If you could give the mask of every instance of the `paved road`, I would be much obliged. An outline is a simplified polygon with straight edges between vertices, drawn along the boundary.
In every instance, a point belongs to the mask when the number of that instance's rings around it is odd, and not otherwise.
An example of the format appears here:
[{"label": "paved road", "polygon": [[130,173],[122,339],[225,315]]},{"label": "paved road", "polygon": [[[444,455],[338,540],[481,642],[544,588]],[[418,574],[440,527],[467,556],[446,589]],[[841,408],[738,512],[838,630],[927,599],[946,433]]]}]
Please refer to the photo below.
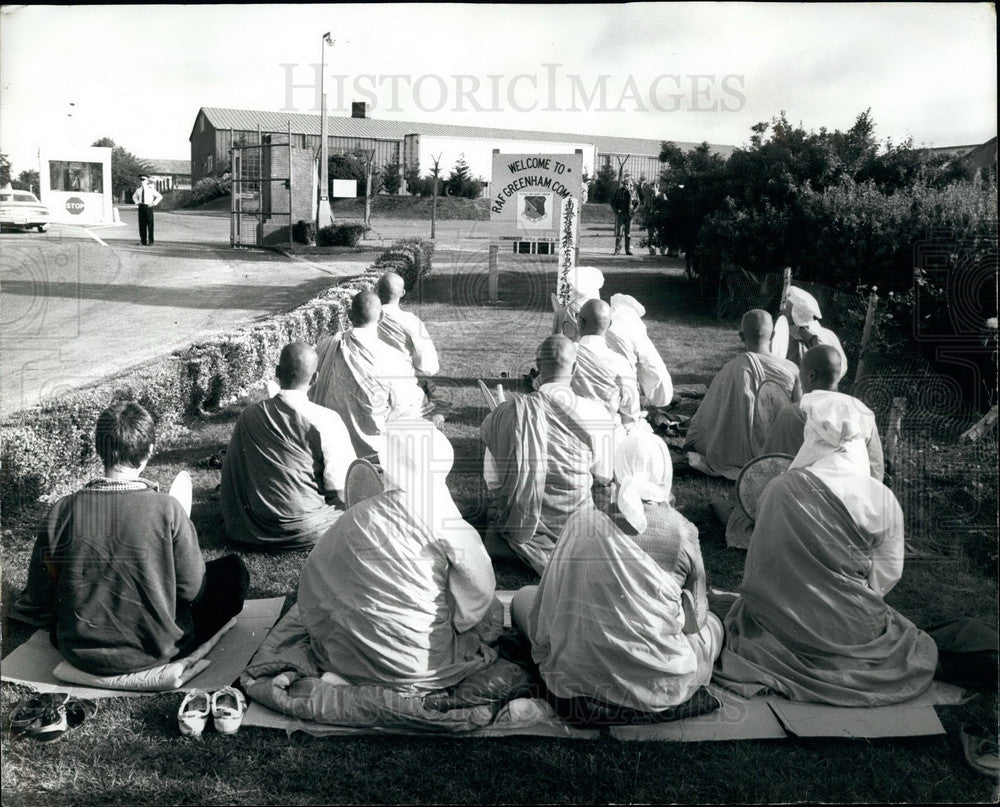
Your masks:
[{"label": "paved road", "polygon": [[334,278],[359,273],[372,259],[360,254],[354,260],[293,260],[273,253],[230,249],[228,218],[157,211],[155,246],[142,247],[138,242],[135,209],[122,209],[123,226],[94,230],[96,238],[77,228],[51,226],[47,233],[3,233],[0,237],[0,365],[1,411],[5,414],[94,381],[189,344],[301,304],[328,286]]}]

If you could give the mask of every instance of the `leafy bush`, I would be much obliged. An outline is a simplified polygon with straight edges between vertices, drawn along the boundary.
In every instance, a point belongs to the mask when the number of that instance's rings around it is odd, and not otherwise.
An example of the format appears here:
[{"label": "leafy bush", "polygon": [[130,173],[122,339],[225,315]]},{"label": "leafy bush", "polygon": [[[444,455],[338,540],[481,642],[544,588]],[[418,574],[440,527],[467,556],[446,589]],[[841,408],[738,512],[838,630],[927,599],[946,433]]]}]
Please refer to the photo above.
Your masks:
[{"label": "leafy bush", "polygon": [[314,222],[309,221],[299,220],[293,227],[292,235],[294,243],[298,243],[311,245],[316,243],[316,226]]},{"label": "leafy bush", "polygon": [[229,195],[231,187],[231,183],[229,179],[224,179],[212,176],[204,178],[195,183],[191,191],[191,205],[198,205],[203,204],[214,199]]},{"label": "leafy bush", "polygon": [[403,278],[406,289],[410,290],[426,275],[430,273],[432,266],[433,242],[422,240],[418,238],[408,238],[397,241],[379,255],[373,266],[383,272],[393,270]]},{"label": "leafy bush", "polygon": [[360,238],[369,230],[364,224],[354,223],[328,225],[320,229],[317,234],[316,242],[318,246],[356,246]]}]

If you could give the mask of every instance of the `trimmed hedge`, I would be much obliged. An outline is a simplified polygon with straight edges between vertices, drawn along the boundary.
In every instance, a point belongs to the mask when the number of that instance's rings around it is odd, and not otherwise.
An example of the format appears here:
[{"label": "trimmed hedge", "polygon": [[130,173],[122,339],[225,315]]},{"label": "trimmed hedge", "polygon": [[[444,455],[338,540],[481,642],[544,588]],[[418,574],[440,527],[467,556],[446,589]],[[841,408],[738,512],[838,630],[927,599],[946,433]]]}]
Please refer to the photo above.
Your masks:
[{"label": "trimmed hedge", "polygon": [[421,279],[431,271],[434,246],[434,242],[415,238],[408,238],[397,241],[379,255],[375,262],[374,266],[382,271],[394,271],[403,278],[406,290],[410,291]]},{"label": "trimmed hedge", "polygon": [[[347,321],[346,313],[351,299],[360,289],[370,290],[385,269],[375,264],[358,277],[339,282],[299,308],[211,341],[193,345],[77,391],[8,416],[0,426],[0,506],[7,521],[29,511],[43,498],[61,495],[102,470],[93,448],[93,430],[99,413],[115,400],[134,400],[148,410],[156,422],[158,443],[163,447],[184,430],[184,420],[258,392],[272,375],[283,346],[291,341],[315,343],[323,336],[340,331]],[[429,271],[433,246],[423,247],[408,240],[405,254],[420,253],[404,270],[415,274],[418,261],[421,275]]]},{"label": "trimmed hedge", "polygon": [[368,228],[364,224],[352,223],[345,224],[333,224],[319,229],[316,238],[316,246],[356,246],[361,237],[367,232]]}]

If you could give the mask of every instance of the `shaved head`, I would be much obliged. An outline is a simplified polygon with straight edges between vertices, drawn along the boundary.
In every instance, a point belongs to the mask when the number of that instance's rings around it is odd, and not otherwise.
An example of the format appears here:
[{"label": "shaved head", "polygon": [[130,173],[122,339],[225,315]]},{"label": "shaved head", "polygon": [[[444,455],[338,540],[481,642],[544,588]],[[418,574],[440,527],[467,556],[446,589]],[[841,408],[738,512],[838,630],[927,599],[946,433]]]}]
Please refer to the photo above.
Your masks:
[{"label": "shaved head", "polygon": [[740,335],[748,348],[753,352],[759,352],[770,353],[769,343],[773,332],[773,319],[767,311],[760,309],[753,309],[746,312],[741,320]]},{"label": "shaved head", "polygon": [[800,379],[804,392],[810,392],[816,390],[837,391],[837,383],[841,373],[842,361],[840,354],[834,347],[827,345],[817,345],[806,352],[802,359],[800,370]]},{"label": "shaved head", "polygon": [[349,314],[349,319],[354,327],[364,327],[377,322],[381,312],[381,303],[377,295],[370,291],[361,291],[352,298]]},{"label": "shaved head", "polygon": [[563,335],[555,334],[547,337],[538,348],[536,359],[540,375],[539,380],[543,383],[562,378],[567,379],[573,372],[577,355],[576,344]]},{"label": "shaved head", "polygon": [[608,329],[611,323],[611,309],[609,305],[600,299],[590,299],[581,306],[579,317],[579,327],[581,336],[594,335],[603,335]]},{"label": "shaved head", "polygon": [[276,374],[282,389],[292,389],[303,388],[309,385],[317,368],[317,353],[311,345],[303,342],[294,342],[284,346],[281,352]]},{"label": "shaved head", "polygon": [[405,284],[403,278],[393,271],[388,271],[381,276],[377,282],[375,290],[382,304],[395,303],[405,295]]}]

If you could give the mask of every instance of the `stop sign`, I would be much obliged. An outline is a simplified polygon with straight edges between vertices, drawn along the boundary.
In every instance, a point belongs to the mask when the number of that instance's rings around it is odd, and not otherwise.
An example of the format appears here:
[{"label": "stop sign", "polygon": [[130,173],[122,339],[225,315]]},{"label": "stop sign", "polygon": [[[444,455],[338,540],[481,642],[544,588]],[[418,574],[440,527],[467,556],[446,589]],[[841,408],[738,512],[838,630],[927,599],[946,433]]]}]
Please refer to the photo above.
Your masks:
[{"label": "stop sign", "polygon": [[78,215],[82,214],[85,208],[85,203],[81,198],[73,196],[67,199],[65,205],[68,212],[73,215]]}]

